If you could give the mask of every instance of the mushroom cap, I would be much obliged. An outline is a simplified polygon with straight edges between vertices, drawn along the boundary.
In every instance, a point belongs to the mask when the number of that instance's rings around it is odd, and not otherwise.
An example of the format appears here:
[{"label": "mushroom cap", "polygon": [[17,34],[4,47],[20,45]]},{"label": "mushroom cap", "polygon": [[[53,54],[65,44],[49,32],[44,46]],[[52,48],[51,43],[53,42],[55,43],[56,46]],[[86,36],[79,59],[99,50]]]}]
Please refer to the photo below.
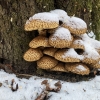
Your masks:
[{"label": "mushroom cap", "polygon": [[78,35],[86,33],[87,29],[87,26],[85,22],[81,19],[77,17],[71,16],[73,17],[68,18],[70,19],[68,20],[63,24],[61,25],[64,27],[70,30],[71,33]]},{"label": "mushroom cap", "polygon": [[31,48],[27,50],[23,56],[24,60],[29,61],[30,62],[39,60],[43,55],[43,54],[39,48],[33,49]]},{"label": "mushroom cap", "polygon": [[29,31],[41,29],[50,29],[55,28],[59,26],[59,22],[58,15],[57,14],[53,14],[48,12],[44,12],[42,13],[38,13],[29,18],[30,19],[26,21],[25,28],[26,31]]},{"label": "mushroom cap", "polygon": [[99,60],[96,64],[92,64],[91,67],[96,68],[100,68],[100,58]]},{"label": "mushroom cap", "polygon": [[48,56],[44,56],[39,60],[38,59],[37,64],[38,68],[45,69],[50,69],[54,67],[58,64],[58,61],[52,57]]},{"label": "mushroom cap", "polygon": [[48,40],[49,39],[43,36],[38,36],[36,37],[29,43],[29,47],[33,48],[44,47],[50,47]]},{"label": "mushroom cap", "polygon": [[49,47],[47,49],[46,47],[43,51],[44,54],[54,57],[54,55],[57,50],[57,48]]},{"label": "mushroom cap", "polygon": [[80,38],[75,38],[74,37],[73,42],[70,47],[71,48],[77,49],[81,49],[84,50],[85,49],[83,40]]},{"label": "mushroom cap", "polygon": [[54,35],[53,33],[49,38],[49,44],[54,47],[59,48],[64,48],[68,47],[72,44],[73,38],[71,35],[69,30],[65,28],[61,27],[57,28],[55,32],[54,31]]},{"label": "mushroom cap", "polygon": [[82,75],[88,75],[90,72],[89,68],[84,64],[80,63],[66,63],[65,65],[65,69],[70,72]]},{"label": "mushroom cap", "polygon": [[54,56],[55,58],[56,59],[63,62],[80,62],[81,59],[83,59],[83,56],[77,54],[77,52],[72,48],[70,49],[62,49],[57,51]]},{"label": "mushroom cap", "polygon": [[83,63],[90,64],[95,64],[99,61],[99,57],[98,59],[88,58],[88,57],[84,55],[84,59],[82,61]]},{"label": "mushroom cap", "polygon": [[49,70],[54,71],[66,72],[65,65],[64,63],[60,62],[56,65],[56,66]]}]

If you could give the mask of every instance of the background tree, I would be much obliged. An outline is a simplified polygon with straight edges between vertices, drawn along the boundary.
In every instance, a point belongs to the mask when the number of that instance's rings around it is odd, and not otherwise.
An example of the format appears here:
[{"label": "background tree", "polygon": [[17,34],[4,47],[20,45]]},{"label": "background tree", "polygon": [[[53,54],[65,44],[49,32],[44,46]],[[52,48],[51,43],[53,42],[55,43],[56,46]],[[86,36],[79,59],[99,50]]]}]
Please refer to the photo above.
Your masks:
[{"label": "background tree", "polygon": [[24,61],[23,56],[24,52],[29,48],[28,45],[28,43],[32,40],[35,35],[35,31],[29,32],[24,31],[24,25],[27,19],[33,15],[38,12],[48,11],[56,9],[61,9],[65,10],[70,16],[76,15],[74,16],[80,17],[85,20],[88,26],[88,30],[90,33],[91,29],[96,35],[98,40],[99,39],[100,39],[100,17],[100,0],[0,0],[0,62],[6,64],[10,64],[20,73],[27,73],[30,71],[34,71],[30,69],[37,65],[35,63],[31,63]]}]

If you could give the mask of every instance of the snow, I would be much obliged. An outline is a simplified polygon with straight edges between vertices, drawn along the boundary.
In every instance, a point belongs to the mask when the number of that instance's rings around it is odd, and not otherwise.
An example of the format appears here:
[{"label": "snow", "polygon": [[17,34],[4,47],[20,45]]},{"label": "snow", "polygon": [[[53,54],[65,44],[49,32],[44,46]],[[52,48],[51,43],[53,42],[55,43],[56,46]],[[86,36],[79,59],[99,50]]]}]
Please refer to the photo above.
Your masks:
[{"label": "snow", "polygon": [[85,48],[85,50],[84,55],[89,58],[95,59],[99,59],[100,57],[99,53],[97,52],[95,48],[100,49],[100,42],[91,38],[85,33],[85,34],[79,36],[82,38]]},{"label": "snow", "polygon": [[86,68],[81,65],[79,65],[76,67],[79,71],[83,71],[88,70]]},{"label": "snow", "polygon": [[50,39],[54,41],[55,40],[58,38],[62,40],[67,40],[71,41],[72,37],[71,39],[71,34],[69,30],[65,28],[61,27],[57,28],[53,35],[54,36]]},{"label": "snow", "polygon": [[87,26],[85,22],[81,19],[77,17],[71,16],[73,17],[68,18],[70,19],[66,21],[65,24],[73,29],[83,29],[87,28]]},{"label": "snow", "polygon": [[30,22],[31,20],[35,19],[39,19],[46,22],[55,22],[59,23],[59,16],[56,14],[51,13],[47,12],[41,12],[43,13],[38,13],[29,18],[29,19],[26,23],[26,24]]},{"label": "snow", "polygon": [[75,44],[77,44],[84,45],[84,44],[82,40],[76,40],[72,43]]},{"label": "snow", "polygon": [[[41,93],[45,88],[45,86],[40,84],[42,83],[41,82],[46,79],[49,83],[51,87],[55,87],[54,84],[59,80],[55,80],[47,78],[48,79],[44,78],[35,76],[32,76],[32,77],[28,79],[22,78],[23,79],[18,78],[13,74],[9,74],[5,72],[2,69],[0,72],[0,83],[2,83],[2,86],[0,88],[0,100],[35,100]],[[90,81],[84,81],[73,83],[69,82],[61,81],[62,86],[60,91],[57,93],[53,92],[49,92],[48,95],[49,96],[51,97],[47,100],[100,100],[100,76],[97,76],[93,79],[88,80]],[[13,79],[14,79],[16,83],[17,83],[19,87],[17,91],[13,92],[10,87],[11,81]]]},{"label": "snow", "polygon": [[76,54],[78,53],[76,52],[75,51],[73,48],[71,48],[67,50],[66,51],[62,56],[62,58],[70,57],[80,59],[80,60],[84,59],[84,56]]},{"label": "snow", "polygon": [[66,22],[69,18],[70,17],[66,14],[68,13],[63,10],[59,9],[54,9],[56,10],[51,10],[50,13],[53,13],[58,15],[59,16],[59,20],[63,22]]}]

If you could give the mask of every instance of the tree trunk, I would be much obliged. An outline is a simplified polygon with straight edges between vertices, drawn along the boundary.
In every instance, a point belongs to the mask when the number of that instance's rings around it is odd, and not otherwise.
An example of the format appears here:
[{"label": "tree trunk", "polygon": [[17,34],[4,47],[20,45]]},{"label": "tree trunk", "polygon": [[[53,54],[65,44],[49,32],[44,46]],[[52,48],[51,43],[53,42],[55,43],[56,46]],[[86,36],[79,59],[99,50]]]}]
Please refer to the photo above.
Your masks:
[{"label": "tree trunk", "polygon": [[[31,68],[31,66],[37,66],[35,65],[37,64],[24,61],[23,56],[23,55],[28,48],[29,48],[28,43],[33,39],[35,35],[35,31],[29,32],[24,31],[24,25],[27,19],[34,14],[38,12],[48,11],[56,9],[62,9],[66,11],[70,16],[74,15],[80,17],[85,20],[88,26],[88,30],[95,30],[95,31],[98,35],[100,32],[100,27],[99,29],[100,23],[100,13],[97,11],[100,10],[100,4],[99,0],[95,3],[94,0],[73,0],[1,0],[0,3],[0,57],[1,63],[11,64],[16,68],[17,72],[21,72],[28,73],[25,71],[29,71],[27,69]],[[95,27],[93,26],[90,26],[90,22],[91,24],[93,19],[93,25],[95,24]],[[98,7],[98,8],[95,6],[96,4]],[[98,36],[98,40],[100,37],[100,36]],[[94,28],[96,29],[93,29]]]}]

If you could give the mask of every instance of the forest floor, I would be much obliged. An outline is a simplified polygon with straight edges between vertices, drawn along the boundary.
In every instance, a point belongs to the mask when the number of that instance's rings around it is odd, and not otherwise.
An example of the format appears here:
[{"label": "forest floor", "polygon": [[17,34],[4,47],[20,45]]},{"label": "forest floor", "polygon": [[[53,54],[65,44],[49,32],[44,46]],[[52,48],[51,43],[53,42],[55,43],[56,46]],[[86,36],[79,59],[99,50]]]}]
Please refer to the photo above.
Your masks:
[{"label": "forest floor", "polygon": [[[94,77],[85,76],[79,81],[74,79],[76,77],[78,77],[77,79],[83,76],[76,75],[75,77],[73,76],[76,74],[72,74],[69,80],[70,81],[66,81],[69,79],[67,79],[64,81],[63,81],[59,79],[53,79],[53,77],[51,78],[46,78],[48,76],[42,77],[42,76],[40,77],[32,75],[24,74],[14,75],[16,74],[10,74],[2,70],[0,70],[0,100],[100,100],[100,76],[98,75],[92,76]],[[84,78],[85,78],[83,82],[82,79]],[[26,75],[26,78],[22,78],[25,77]],[[60,73],[57,75],[58,76]],[[19,77],[21,78],[18,78]],[[73,80],[75,81],[72,81]]]}]

